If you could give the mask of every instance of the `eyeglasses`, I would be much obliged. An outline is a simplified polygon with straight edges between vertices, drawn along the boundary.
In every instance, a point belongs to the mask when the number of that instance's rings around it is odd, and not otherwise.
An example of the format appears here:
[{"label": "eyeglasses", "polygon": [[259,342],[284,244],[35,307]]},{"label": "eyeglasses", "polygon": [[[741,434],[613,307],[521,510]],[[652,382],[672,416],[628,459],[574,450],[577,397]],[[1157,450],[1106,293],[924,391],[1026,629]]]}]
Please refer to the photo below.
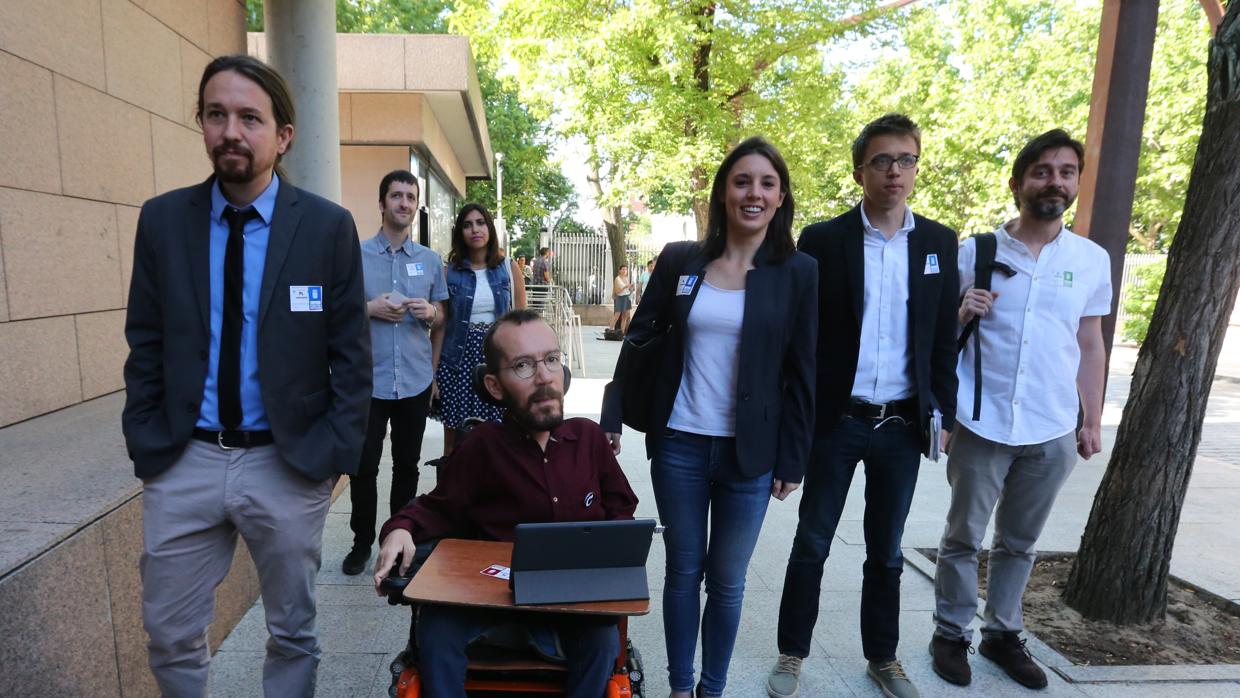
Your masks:
[{"label": "eyeglasses", "polygon": [[532,378],[535,374],[538,363],[543,363],[549,371],[554,372],[561,370],[563,354],[559,351],[551,351],[540,360],[527,357],[519,358],[508,367],[518,378],[526,380]]},{"label": "eyeglasses", "polygon": [[893,163],[898,164],[900,169],[905,170],[909,169],[917,165],[919,159],[918,155],[907,154],[896,157],[884,154],[880,154],[871,159],[867,164],[871,168],[876,171],[883,172],[888,171]]}]

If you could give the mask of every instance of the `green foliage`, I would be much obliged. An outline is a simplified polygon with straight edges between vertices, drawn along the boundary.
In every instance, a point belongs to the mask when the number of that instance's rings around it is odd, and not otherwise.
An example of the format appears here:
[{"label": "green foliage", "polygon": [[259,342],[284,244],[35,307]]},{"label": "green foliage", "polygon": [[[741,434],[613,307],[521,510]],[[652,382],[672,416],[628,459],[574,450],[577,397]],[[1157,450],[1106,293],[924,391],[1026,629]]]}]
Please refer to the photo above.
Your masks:
[{"label": "green foliage", "polygon": [[[658,212],[700,211],[716,166],[730,147],[748,135],[763,134],[780,148],[789,164],[800,223],[832,216],[857,202],[860,192],[852,177],[849,147],[863,124],[887,111],[904,111],[923,128],[923,159],[912,207],[967,234],[988,230],[1016,214],[1007,185],[1013,155],[1030,136],[1060,126],[1084,140],[1103,0],[923,0],[893,11],[879,9],[887,0],[620,0],[337,0],[340,24],[373,31],[451,31],[470,37],[477,59],[495,150],[505,154],[505,213],[511,227],[536,236],[541,220],[573,196],[567,182],[547,163],[551,138],[581,139],[601,180],[600,207],[619,207],[636,195]],[[1208,25],[1197,0],[1162,1],[1132,220],[1133,250],[1165,251],[1178,224],[1204,111]],[[469,198],[494,206],[494,182],[470,182]],[[261,2],[250,1],[251,25],[261,18]]]},{"label": "green foliage", "polygon": [[[459,0],[449,22],[508,66],[524,97],[565,136],[585,138],[610,174],[604,203],[622,203],[634,194],[645,197],[655,211],[683,211],[702,199],[715,167],[730,146],[751,133],[764,134],[782,150],[790,166],[800,222],[834,215],[857,201],[860,191],[852,180],[849,146],[863,124],[886,111],[905,111],[923,126],[924,159],[912,207],[967,234],[991,229],[1016,213],[1007,184],[1015,152],[1032,136],[1057,126],[1085,139],[1102,0],[925,0],[890,13],[874,10],[880,3],[821,0],[783,0],[582,2],[578,0]],[[1204,14],[1195,0],[1166,0],[1162,3],[1132,227],[1141,247],[1164,250],[1178,222],[1204,107],[1207,38]],[[855,27],[838,20],[858,11],[868,12]]]},{"label": "green foliage", "polygon": [[460,0],[450,22],[510,65],[523,97],[554,123],[560,136],[582,138],[597,156],[599,168],[609,174],[602,206],[622,204],[631,193],[659,192],[652,203],[678,212],[705,201],[710,178],[726,151],[747,134],[763,132],[782,149],[814,156],[789,158],[793,181],[809,182],[822,140],[832,138],[846,104],[839,98],[844,72],[823,62],[821,46],[845,31],[845,25],[834,20],[876,3],[841,0],[755,0],[728,2],[641,0],[619,3],[585,3],[574,0]]},{"label": "green foliage", "polygon": [[[570,202],[574,195],[572,187],[551,157],[551,141],[544,123],[536,118],[520,100],[516,90],[496,77],[494,66],[479,55],[477,70],[493,152],[503,153],[504,201],[503,212],[509,232],[519,240],[522,234],[531,236],[536,246],[538,230],[546,215]],[[337,0],[337,31],[344,33],[445,33],[449,31],[447,19],[452,8],[451,0]],[[467,183],[466,200],[484,205],[492,212],[496,211],[496,182],[492,180],[471,180]],[[262,31],[263,0],[247,0],[247,22],[249,31]]]},{"label": "green foliage", "polygon": [[1122,334],[1125,339],[1140,344],[1145,341],[1154,309],[1160,293],[1166,269],[1166,259],[1141,266],[1132,271],[1132,279],[1125,293],[1123,309],[1127,317],[1122,328]]}]

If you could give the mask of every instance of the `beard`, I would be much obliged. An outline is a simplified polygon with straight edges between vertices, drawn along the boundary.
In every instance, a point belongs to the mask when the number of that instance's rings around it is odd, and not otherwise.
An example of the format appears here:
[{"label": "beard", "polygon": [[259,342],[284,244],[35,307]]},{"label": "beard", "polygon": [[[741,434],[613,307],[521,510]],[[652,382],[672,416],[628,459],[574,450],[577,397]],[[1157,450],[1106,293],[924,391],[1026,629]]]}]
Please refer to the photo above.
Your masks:
[{"label": "beard", "polygon": [[1048,188],[1038,193],[1034,198],[1029,209],[1034,216],[1040,220],[1051,221],[1061,218],[1064,212],[1071,206],[1075,199],[1064,190]]},{"label": "beard", "polygon": [[[515,420],[529,429],[537,431],[547,431],[559,425],[564,421],[563,408],[563,394],[548,385],[536,390],[526,401],[525,405],[509,405],[508,410]],[[553,409],[544,408],[537,412],[533,406],[533,402],[549,399],[555,400]]]},{"label": "beard", "polygon": [[[215,174],[220,181],[228,183],[241,184],[254,180],[254,165],[253,154],[246,150],[233,146],[218,146],[212,150],[212,161]],[[229,155],[238,156],[244,159],[244,164],[228,166],[222,165],[224,158]]]}]

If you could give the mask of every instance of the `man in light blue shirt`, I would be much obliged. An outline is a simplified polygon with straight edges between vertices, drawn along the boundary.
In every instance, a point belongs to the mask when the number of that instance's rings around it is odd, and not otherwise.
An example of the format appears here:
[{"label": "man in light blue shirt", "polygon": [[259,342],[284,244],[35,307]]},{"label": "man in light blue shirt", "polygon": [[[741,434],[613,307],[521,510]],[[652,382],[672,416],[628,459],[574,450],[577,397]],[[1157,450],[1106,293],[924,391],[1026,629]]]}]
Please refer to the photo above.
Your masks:
[{"label": "man in light blue shirt", "polygon": [[364,570],[376,533],[378,466],[390,421],[393,474],[388,514],[394,514],[416,495],[419,463],[434,370],[429,330],[442,319],[442,301],[449,298],[440,255],[412,240],[410,233],[418,208],[419,193],[417,179],[409,171],[399,170],[388,173],[380,182],[379,197],[382,225],[379,233],[361,244],[365,290],[373,356],[373,390],[367,431],[358,472],[351,480],[350,493],[352,505],[350,525],[354,535],[353,547],[342,563],[343,573],[354,576]]}]

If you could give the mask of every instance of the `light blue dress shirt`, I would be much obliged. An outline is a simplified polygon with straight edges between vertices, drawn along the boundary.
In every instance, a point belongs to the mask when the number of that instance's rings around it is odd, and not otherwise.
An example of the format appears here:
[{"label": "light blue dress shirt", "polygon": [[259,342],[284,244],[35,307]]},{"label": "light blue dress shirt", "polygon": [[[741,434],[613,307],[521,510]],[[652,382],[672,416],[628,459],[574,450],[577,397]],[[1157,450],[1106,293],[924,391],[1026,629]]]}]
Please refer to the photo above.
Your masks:
[{"label": "light blue dress shirt", "polygon": [[[416,396],[428,388],[433,378],[432,351],[427,324],[406,311],[400,322],[395,323],[371,317],[370,326],[373,357],[373,398],[395,400]],[[385,293],[398,292],[406,298],[419,298],[431,301],[442,301],[449,298],[442,259],[437,253],[407,237],[401,246],[393,250],[381,230],[376,236],[361,243],[364,282],[367,301]]]},{"label": "light blue dress shirt", "polygon": [[[248,220],[245,225],[241,347],[240,351],[242,424],[238,428],[243,431],[268,430],[270,426],[262,399],[258,371],[258,315],[262,281],[273,213],[280,184],[278,176],[273,174],[271,184],[251,205],[261,217]],[[228,203],[221,191],[217,179],[211,190],[209,273],[210,277],[210,328],[211,332],[208,369],[197,427],[213,431],[223,429],[218,413],[218,373],[223,315],[224,263],[229,227],[223,215]]]}]

